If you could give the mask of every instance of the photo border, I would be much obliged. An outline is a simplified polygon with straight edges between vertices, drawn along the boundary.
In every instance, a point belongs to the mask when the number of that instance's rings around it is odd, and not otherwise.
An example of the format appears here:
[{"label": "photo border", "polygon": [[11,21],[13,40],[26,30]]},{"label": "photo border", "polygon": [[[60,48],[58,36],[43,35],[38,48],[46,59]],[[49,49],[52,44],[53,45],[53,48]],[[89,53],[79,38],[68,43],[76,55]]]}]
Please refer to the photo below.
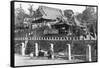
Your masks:
[{"label": "photo border", "polygon": [[[10,18],[11,22],[10,25],[11,23],[10,32],[10,49],[11,47],[10,52],[10,66],[13,67],[25,67],[38,66],[42,66],[55,65],[60,65],[64,64],[62,65],[67,64],[74,64],[87,63],[91,63],[98,62],[98,5],[90,5],[76,4],[69,4],[65,3],[67,4],[63,3],[57,3],[47,2],[43,2],[29,1],[10,1],[10,7],[11,11],[10,9],[11,20]],[[14,52],[14,26],[15,28],[14,24],[15,20],[14,19],[15,15],[14,11],[15,13],[15,8],[14,10],[15,4],[14,3],[16,2],[29,3],[34,3],[47,4],[53,4],[57,5],[55,4],[60,5],[70,5],[79,6],[83,6],[96,7],[97,9],[96,8],[97,12],[97,43],[96,41],[97,45],[97,51],[96,49],[97,53],[97,60],[95,61],[89,62],[85,61],[87,62],[82,62],[68,63],[62,63],[52,64],[48,64],[34,65],[28,65],[20,66],[16,66],[14,65],[15,61],[14,57],[15,59]]]}]

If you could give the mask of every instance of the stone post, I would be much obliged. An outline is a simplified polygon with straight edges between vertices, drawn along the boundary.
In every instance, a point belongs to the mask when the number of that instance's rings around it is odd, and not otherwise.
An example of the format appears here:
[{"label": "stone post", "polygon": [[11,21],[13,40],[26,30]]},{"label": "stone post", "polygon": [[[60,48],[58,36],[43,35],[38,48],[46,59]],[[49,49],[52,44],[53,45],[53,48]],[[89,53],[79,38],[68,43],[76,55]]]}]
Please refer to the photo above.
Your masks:
[{"label": "stone post", "polygon": [[68,45],[68,59],[71,60],[71,45],[70,44],[66,44]]},{"label": "stone post", "polygon": [[38,56],[39,51],[38,48],[38,43],[35,43],[35,56]]},{"label": "stone post", "polygon": [[50,46],[51,44],[51,48],[50,49],[52,53],[51,56],[52,59],[54,59],[54,44],[51,43]]},{"label": "stone post", "polygon": [[22,46],[21,50],[23,50],[21,52],[22,56],[25,56],[25,45],[22,41]]},{"label": "stone post", "polygon": [[88,44],[87,46],[86,55],[87,60],[91,62],[92,61],[91,52],[91,45]]}]

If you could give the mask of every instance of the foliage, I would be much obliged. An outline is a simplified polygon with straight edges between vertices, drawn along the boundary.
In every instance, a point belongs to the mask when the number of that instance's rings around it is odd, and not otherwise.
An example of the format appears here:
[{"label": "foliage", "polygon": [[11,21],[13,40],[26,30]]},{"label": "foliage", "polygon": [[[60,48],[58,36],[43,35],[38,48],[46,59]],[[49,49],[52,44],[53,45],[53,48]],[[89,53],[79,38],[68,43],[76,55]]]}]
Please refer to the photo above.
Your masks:
[{"label": "foliage", "polygon": [[40,9],[37,9],[34,14],[34,16],[33,14],[34,18],[38,18],[43,16],[42,15],[40,11],[38,10]]},{"label": "foliage", "polygon": [[83,12],[82,16],[83,15],[82,19],[87,25],[88,31],[94,33],[98,32],[97,31],[97,11],[96,13],[93,7],[88,7],[83,11]]},{"label": "foliage", "polygon": [[29,5],[31,6],[28,8],[30,18],[31,17],[35,17],[33,16],[35,12],[33,9],[33,5]]},{"label": "foliage", "polygon": [[64,16],[68,18],[68,19],[72,19],[71,18],[74,13],[72,10],[64,10]]},{"label": "foliage", "polygon": [[83,18],[82,19],[86,21],[88,23],[94,22],[92,21],[96,19],[95,15],[96,17],[95,13],[96,15],[94,8],[90,7],[87,7],[83,12]]},{"label": "foliage", "polygon": [[23,9],[21,8],[16,8],[15,11],[15,22],[16,20],[15,24],[19,23],[23,23],[25,17],[25,13]]}]

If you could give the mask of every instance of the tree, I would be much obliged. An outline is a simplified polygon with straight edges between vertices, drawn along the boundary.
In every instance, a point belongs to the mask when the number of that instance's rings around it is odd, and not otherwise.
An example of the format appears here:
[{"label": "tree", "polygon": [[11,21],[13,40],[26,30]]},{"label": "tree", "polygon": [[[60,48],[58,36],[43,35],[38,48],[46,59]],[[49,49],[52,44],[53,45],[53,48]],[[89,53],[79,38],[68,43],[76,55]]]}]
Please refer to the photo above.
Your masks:
[{"label": "tree", "polygon": [[64,10],[64,16],[68,18],[69,21],[72,17],[72,15],[75,13],[71,10]]},{"label": "tree", "polygon": [[15,9],[15,29],[24,29],[24,25],[25,27],[24,21],[25,17],[29,17],[29,15],[25,13],[24,9],[23,9],[21,4],[20,3],[20,7]]},{"label": "tree", "polygon": [[41,12],[40,13],[40,9],[38,9],[35,11],[34,18],[41,18],[43,16]]},{"label": "tree", "polygon": [[15,11],[15,25],[18,24],[23,23],[25,17],[25,13],[23,9],[21,4],[20,3],[20,8],[16,8]]},{"label": "tree", "polygon": [[82,21],[83,14],[81,13],[80,12],[77,16],[77,19],[82,23],[84,23],[83,19]]},{"label": "tree", "polygon": [[93,7],[87,7],[83,12],[83,18],[82,18],[86,23],[90,23],[94,22],[94,21],[96,18],[95,11]]},{"label": "tree", "polygon": [[33,16],[35,12],[33,9],[33,5],[30,5],[29,9],[28,7],[29,12],[29,16],[32,17],[33,17]]},{"label": "tree", "polygon": [[93,7],[85,7],[87,8],[83,11],[83,15],[82,19],[87,25],[88,31],[92,33],[97,33],[97,11],[96,13]]}]

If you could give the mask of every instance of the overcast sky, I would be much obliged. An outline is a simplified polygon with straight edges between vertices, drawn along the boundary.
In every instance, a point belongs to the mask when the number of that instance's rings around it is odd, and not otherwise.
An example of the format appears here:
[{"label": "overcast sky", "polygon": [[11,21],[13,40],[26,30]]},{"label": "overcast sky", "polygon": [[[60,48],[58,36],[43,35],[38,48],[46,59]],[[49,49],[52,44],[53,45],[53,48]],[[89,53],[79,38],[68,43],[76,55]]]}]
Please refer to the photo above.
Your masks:
[{"label": "overcast sky", "polygon": [[35,10],[41,5],[50,7],[57,8],[62,10],[69,9],[74,10],[72,11],[82,13],[83,9],[84,11],[86,7],[85,6],[81,6],[69,5],[62,5],[52,4],[48,4],[36,3],[25,3],[19,2],[15,2],[15,8],[21,7],[20,6],[21,3],[23,9],[24,9],[26,13],[29,13],[27,9],[30,7],[28,6],[33,4],[33,9]]}]

